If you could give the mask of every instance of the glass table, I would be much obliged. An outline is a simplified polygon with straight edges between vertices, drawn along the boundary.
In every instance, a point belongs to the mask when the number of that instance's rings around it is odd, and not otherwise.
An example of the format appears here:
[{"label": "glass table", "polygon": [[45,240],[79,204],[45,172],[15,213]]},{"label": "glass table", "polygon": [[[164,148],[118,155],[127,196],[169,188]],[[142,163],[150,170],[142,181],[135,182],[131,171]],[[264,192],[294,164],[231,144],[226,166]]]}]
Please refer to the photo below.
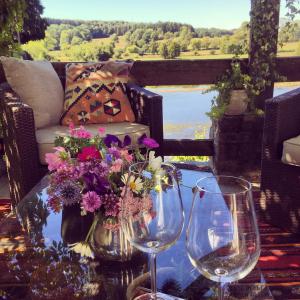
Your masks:
[{"label": "glass table", "polygon": [[[25,231],[26,241],[26,247],[20,251],[10,251],[5,257],[5,261],[1,267],[0,282],[0,299],[104,299],[115,300],[130,299],[138,293],[150,287],[148,258],[146,254],[141,253],[128,262],[124,263],[85,258],[70,250],[62,231],[62,213],[55,213],[47,208],[47,192],[48,178],[46,175],[19,204],[16,209],[18,220],[22,225]],[[210,175],[209,169],[189,166],[188,170],[186,167],[181,167],[183,182],[181,190],[185,216],[185,227],[179,240],[169,249],[160,253],[157,258],[157,279],[158,289],[162,292],[174,296],[174,299],[216,299],[217,284],[203,277],[191,264],[188,258],[185,247],[185,232],[192,201],[192,187],[199,178]],[[230,299],[273,299],[258,269],[256,269],[242,282],[231,284],[226,292]],[[73,226],[74,237],[82,235],[82,227]]]}]

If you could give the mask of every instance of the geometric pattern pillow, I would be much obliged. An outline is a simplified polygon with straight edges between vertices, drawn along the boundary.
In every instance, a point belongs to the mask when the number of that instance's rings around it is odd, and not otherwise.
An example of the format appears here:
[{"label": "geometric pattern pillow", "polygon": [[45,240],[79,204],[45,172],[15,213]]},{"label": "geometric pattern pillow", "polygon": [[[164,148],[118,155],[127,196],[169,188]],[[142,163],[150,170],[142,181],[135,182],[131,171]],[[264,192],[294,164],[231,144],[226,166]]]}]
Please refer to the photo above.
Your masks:
[{"label": "geometric pattern pillow", "polygon": [[64,111],[61,118],[61,125],[69,125],[71,122],[77,125],[119,122],[134,122],[135,118],[127,96],[125,83],[127,83],[130,77],[130,73],[131,63],[108,61],[109,62],[89,63],[71,63],[66,65],[66,85],[65,92]]}]

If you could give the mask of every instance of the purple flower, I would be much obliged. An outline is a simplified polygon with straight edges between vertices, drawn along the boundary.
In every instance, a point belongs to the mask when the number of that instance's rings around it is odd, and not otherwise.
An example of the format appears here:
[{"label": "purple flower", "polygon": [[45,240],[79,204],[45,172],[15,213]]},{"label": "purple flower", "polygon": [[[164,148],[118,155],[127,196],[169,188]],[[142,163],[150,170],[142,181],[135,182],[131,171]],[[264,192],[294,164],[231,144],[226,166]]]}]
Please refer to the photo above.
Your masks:
[{"label": "purple flower", "polygon": [[158,148],[159,146],[159,144],[153,139],[146,136],[148,135],[144,134],[142,136],[138,138],[138,143],[139,145],[143,145],[146,146],[146,147],[151,149],[152,148]]},{"label": "purple flower", "polygon": [[112,161],[112,155],[110,154],[106,154],[105,156],[105,160],[107,163],[111,163]]},{"label": "purple flower", "polygon": [[113,135],[107,134],[105,138],[104,137],[104,142],[107,147],[109,148],[114,144],[118,145],[120,148],[121,143],[120,139],[117,136]]},{"label": "purple flower", "polygon": [[98,194],[102,194],[106,192],[109,187],[109,184],[106,177],[103,177],[91,172],[88,172],[83,175],[83,178],[86,186],[86,190],[93,191],[97,192]]},{"label": "purple flower", "polygon": [[84,210],[91,212],[93,212],[100,207],[102,203],[100,198],[97,194],[96,192],[90,191],[92,192],[87,192],[87,193],[83,195],[82,199],[82,203]]},{"label": "purple flower", "polygon": [[59,197],[61,197],[63,204],[66,206],[72,205],[78,202],[80,202],[81,198],[81,190],[79,186],[73,182],[71,181],[66,181],[61,184],[61,185],[58,192]]},{"label": "purple flower", "polygon": [[142,140],[142,144],[146,146],[146,147],[151,149],[152,148],[158,148],[159,146],[159,145],[155,140],[151,138],[146,137]]},{"label": "purple flower", "polygon": [[143,135],[138,138],[138,143],[139,145],[143,144],[144,137],[145,138],[148,136],[144,133]]},{"label": "purple flower", "polygon": [[123,142],[121,142],[121,141],[117,136],[113,135],[107,134],[104,140],[105,145],[109,148],[113,145],[117,145],[120,148],[124,148],[130,145],[131,143],[131,139],[127,134],[124,138]]},{"label": "purple flower", "polygon": [[124,148],[130,145],[131,144],[131,140],[130,136],[126,135],[124,138],[122,148]]},{"label": "purple flower", "polygon": [[113,157],[117,159],[121,157],[121,155],[119,149],[116,148],[116,147],[112,147],[108,149],[108,151]]}]

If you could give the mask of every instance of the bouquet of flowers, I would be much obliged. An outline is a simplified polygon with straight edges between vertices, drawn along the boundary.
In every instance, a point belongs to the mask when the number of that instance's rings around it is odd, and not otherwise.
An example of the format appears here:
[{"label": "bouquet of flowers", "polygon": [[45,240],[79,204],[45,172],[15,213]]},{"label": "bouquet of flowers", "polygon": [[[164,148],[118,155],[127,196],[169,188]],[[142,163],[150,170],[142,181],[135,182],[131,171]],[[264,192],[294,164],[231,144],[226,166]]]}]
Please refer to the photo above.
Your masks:
[{"label": "bouquet of flowers", "polygon": [[[83,127],[76,128],[71,124],[69,130],[69,135],[55,138],[55,153],[46,153],[46,160],[50,174],[50,183],[48,189],[48,205],[53,211],[58,212],[65,206],[80,205],[82,216],[92,212],[97,218],[101,218],[105,227],[110,230],[115,230],[119,228],[119,219],[122,209],[121,205],[126,186],[130,188],[126,198],[126,213],[137,214],[151,207],[151,200],[142,196],[143,191],[149,186],[149,182],[143,182],[139,176],[129,176],[129,165],[138,161],[147,161],[147,172],[154,173],[159,172],[162,158],[155,156],[153,149],[159,147],[156,141],[143,134],[138,140],[139,147],[134,148],[131,144],[130,136],[125,136],[123,141],[114,135],[106,134],[104,128],[99,128],[99,132],[95,137]],[[92,257],[93,254],[89,246],[89,240],[95,226],[95,221],[91,226],[85,241],[71,245],[74,251]],[[139,148],[146,149],[143,155]]]}]

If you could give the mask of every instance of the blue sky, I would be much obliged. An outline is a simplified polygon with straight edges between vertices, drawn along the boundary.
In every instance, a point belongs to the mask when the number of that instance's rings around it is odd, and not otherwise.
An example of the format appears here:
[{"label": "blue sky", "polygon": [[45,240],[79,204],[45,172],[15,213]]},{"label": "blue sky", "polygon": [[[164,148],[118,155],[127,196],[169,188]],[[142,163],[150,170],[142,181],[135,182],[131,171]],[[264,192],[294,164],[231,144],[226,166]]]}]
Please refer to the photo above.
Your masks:
[{"label": "blue sky", "polygon": [[174,21],[184,23],[188,23],[196,27],[214,27],[230,29],[239,27],[242,22],[249,20],[250,0],[40,0],[44,7],[44,16],[54,18],[90,20],[119,20],[141,22]]}]

